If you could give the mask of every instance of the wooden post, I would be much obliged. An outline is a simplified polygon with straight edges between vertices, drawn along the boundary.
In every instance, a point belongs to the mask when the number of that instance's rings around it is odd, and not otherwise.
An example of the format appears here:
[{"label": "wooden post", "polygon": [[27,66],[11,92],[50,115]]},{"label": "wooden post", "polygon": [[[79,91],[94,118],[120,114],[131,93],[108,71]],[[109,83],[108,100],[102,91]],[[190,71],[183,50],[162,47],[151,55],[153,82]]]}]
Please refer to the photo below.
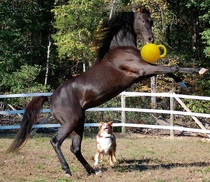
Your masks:
[{"label": "wooden post", "polygon": [[[125,96],[123,95],[121,95],[121,107],[122,109],[126,107],[125,98]],[[122,111],[121,114],[121,120],[123,124],[126,122],[126,116],[125,111]],[[121,128],[121,132],[124,133],[126,133],[126,129],[125,126],[122,126]]]},{"label": "wooden post", "polygon": [[[156,93],[157,83],[157,76],[153,76],[152,78],[151,76],[151,93]],[[156,109],[157,105],[156,100],[156,96],[151,96],[151,101],[153,110],[154,109]]]},{"label": "wooden post", "polygon": [[[173,111],[174,111],[174,97],[170,97],[170,110]],[[174,116],[171,112],[170,117],[170,126],[173,126],[174,124]],[[172,128],[170,131],[170,137],[173,138],[174,138],[174,131]],[[172,94],[173,92],[171,89],[170,93]]]},{"label": "wooden post", "polygon": [[[186,111],[191,113],[191,111],[184,103],[180,98],[176,97],[175,98],[179,103]],[[194,116],[191,116],[195,122],[199,125],[201,129],[206,130],[205,126]],[[210,139],[210,135],[209,134],[205,134],[209,137]]]},{"label": "wooden post", "polygon": [[[157,76],[152,76],[150,82],[151,80],[151,93],[156,93],[157,83]],[[151,101],[152,109],[156,109],[157,107],[156,96],[151,96]],[[155,123],[156,121],[155,117],[157,117],[157,114],[155,113],[153,113],[152,118],[152,123]]]}]

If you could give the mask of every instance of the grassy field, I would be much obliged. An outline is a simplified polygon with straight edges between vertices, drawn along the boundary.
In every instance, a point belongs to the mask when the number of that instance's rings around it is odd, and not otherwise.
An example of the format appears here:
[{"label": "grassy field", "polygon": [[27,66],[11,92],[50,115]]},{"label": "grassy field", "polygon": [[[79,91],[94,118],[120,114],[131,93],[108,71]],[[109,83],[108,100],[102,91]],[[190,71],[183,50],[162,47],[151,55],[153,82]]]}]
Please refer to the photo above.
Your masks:
[{"label": "grassy field", "polygon": [[[117,140],[117,156],[118,162],[114,167],[110,167],[108,161],[104,161],[99,165],[99,169],[103,172],[101,174],[88,176],[85,170],[70,151],[69,151],[70,139],[67,139],[62,146],[63,151],[70,166],[73,176],[70,178],[65,178],[59,162],[49,142],[51,134],[36,134],[36,136],[29,140],[25,147],[17,153],[11,154],[5,154],[5,151],[11,142],[14,135],[10,134],[0,133],[0,182],[72,182],[76,181],[81,182],[126,182],[130,181],[135,182],[210,182],[210,140],[208,139],[189,137],[177,137],[173,139],[166,136],[148,136],[137,134],[125,134],[127,135],[116,134]],[[95,136],[84,136],[82,147],[82,151],[85,157],[92,166],[94,164],[93,157],[96,150],[96,145]]]}]

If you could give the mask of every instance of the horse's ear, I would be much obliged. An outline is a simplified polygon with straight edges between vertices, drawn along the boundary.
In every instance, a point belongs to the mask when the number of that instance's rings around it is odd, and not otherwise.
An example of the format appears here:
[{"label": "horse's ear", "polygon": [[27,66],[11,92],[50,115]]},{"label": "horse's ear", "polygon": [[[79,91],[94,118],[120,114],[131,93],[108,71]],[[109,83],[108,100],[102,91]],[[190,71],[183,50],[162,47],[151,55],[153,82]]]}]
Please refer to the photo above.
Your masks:
[{"label": "horse's ear", "polygon": [[150,11],[144,6],[142,6],[140,12],[143,13],[147,14],[149,17],[151,15]]},{"label": "horse's ear", "polygon": [[141,4],[133,4],[123,7],[124,10],[130,10],[131,8],[132,12],[136,12],[139,11],[142,6]]},{"label": "horse's ear", "polygon": [[138,6],[137,8],[134,4],[132,7],[131,5],[132,12],[137,12],[138,10]]}]

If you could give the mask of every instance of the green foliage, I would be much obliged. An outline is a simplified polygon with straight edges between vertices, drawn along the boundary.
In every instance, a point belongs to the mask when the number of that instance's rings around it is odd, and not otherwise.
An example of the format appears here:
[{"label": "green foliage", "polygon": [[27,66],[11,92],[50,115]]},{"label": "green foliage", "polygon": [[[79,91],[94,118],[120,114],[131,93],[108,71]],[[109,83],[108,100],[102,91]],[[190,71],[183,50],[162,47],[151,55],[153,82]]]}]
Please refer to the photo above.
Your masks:
[{"label": "green foliage", "polygon": [[33,3],[25,3],[17,2],[19,3],[10,4],[11,1],[5,1],[2,3],[0,3],[0,10],[1,18],[0,22],[1,26],[0,36],[2,40],[0,47],[1,52],[0,57],[1,64],[5,64],[6,68],[15,69],[17,65],[25,63],[26,58],[28,63],[31,63],[37,56],[40,52],[40,47],[39,43],[40,43],[39,33],[43,28],[44,24],[40,24],[41,9],[37,4]]},{"label": "green foliage", "polygon": [[194,1],[189,3],[188,2],[188,6],[193,7],[191,6],[196,6],[200,9],[199,10],[201,13],[199,17],[199,18],[201,21],[203,26],[202,29],[203,27],[203,32],[199,33],[201,34],[201,38],[203,41],[204,46],[205,46],[203,50],[204,53],[206,57],[209,57],[210,55],[210,30],[209,26],[210,20],[210,1]]},{"label": "green foliage", "polygon": [[203,41],[203,42],[206,46],[204,50],[205,55],[208,57],[210,57],[210,28],[208,28],[208,29],[204,31],[201,33]]},{"label": "green foliage", "polygon": [[[2,81],[3,83],[1,84],[9,88],[10,88],[10,93],[25,93],[42,92],[47,90],[42,88],[44,88],[45,87],[35,81],[35,80],[37,76],[40,72],[40,66],[36,65],[34,66],[22,65],[21,68],[16,71],[11,73],[12,74],[6,74]],[[9,82],[7,81],[10,80]]]},{"label": "green foliage", "polygon": [[190,110],[193,112],[202,113],[210,113],[209,102],[209,101],[192,100],[191,100],[188,100],[188,102],[187,107],[191,109]]},{"label": "green foliage", "polygon": [[57,30],[53,37],[55,41],[57,48],[58,54],[61,59],[68,59],[77,61],[86,60],[93,60],[94,50],[92,44],[95,30],[97,26],[103,15],[103,8],[102,10],[103,0],[85,0],[81,1],[75,0],[69,0],[66,5],[60,5],[55,7],[52,11],[54,14],[55,21],[54,26]]},{"label": "green foliage", "polygon": [[[32,93],[47,92],[49,88],[44,86],[36,81],[37,75],[39,75],[40,71],[40,66],[35,65],[35,66],[22,65],[20,69],[9,74],[5,73],[5,74],[0,85],[0,87],[2,86],[11,93],[15,94],[18,93]],[[17,108],[22,108],[23,103],[22,98],[13,98],[11,99],[5,99],[5,104],[12,103],[13,106]],[[26,103],[32,98],[28,98],[25,101]]]},{"label": "green foliage", "polygon": [[[27,2],[19,1],[13,1],[7,0],[0,3],[0,37],[1,41],[0,48],[0,81],[2,79],[0,92],[14,92],[18,93],[25,92],[30,87],[30,91],[40,91],[41,88],[40,83],[44,83],[44,78],[38,77],[42,74],[36,74],[37,83],[31,81],[31,79],[35,79],[33,74],[29,75],[34,71],[30,69],[30,65],[41,65],[45,66],[46,58],[46,50],[47,38],[46,34],[50,31],[50,25],[48,21],[49,13],[47,9],[50,5],[48,1],[38,4],[33,1],[29,0]],[[39,70],[33,70],[36,72],[40,73],[45,70],[40,67]],[[48,19],[44,20],[43,16]],[[24,83],[21,86],[20,82]],[[39,83],[39,86],[36,85]],[[35,88],[40,87],[37,89]]]}]

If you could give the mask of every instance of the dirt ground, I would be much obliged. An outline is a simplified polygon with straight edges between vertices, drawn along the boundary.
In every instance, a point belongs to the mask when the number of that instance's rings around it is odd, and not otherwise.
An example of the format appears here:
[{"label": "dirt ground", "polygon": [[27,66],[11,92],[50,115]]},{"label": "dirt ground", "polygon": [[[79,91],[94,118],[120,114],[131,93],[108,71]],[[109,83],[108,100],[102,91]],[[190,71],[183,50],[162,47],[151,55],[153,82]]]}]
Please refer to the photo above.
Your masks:
[{"label": "dirt ground", "polygon": [[[118,160],[117,164],[113,167],[109,166],[108,161],[104,161],[99,165],[99,169],[103,172],[97,175],[87,176],[87,173],[71,152],[69,151],[70,139],[67,139],[62,146],[63,151],[70,166],[72,173],[72,178],[66,178],[54,151],[49,142],[50,138],[52,134],[47,134],[39,133],[29,140],[25,147],[19,152],[10,154],[6,154],[5,151],[11,142],[14,134],[0,132],[0,182],[72,182],[76,181],[81,182],[125,182],[129,181],[136,182],[210,182],[210,139],[191,137],[176,137],[172,139],[168,136],[149,136],[137,134],[128,134],[124,135],[120,134],[116,134],[117,140],[117,151],[116,155]],[[96,143],[94,135],[88,136],[88,135],[83,138],[82,151],[84,156],[93,167],[94,162],[93,159],[96,149]]]}]

